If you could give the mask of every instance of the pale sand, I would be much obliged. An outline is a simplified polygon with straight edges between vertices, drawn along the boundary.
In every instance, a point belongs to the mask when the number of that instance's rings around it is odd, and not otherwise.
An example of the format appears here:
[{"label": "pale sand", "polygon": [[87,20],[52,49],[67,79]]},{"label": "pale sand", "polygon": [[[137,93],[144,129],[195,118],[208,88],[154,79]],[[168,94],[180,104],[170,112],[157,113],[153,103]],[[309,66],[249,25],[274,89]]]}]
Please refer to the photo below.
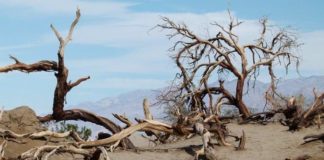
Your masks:
[{"label": "pale sand", "polygon": [[[287,131],[287,128],[279,124],[257,125],[253,124],[243,125],[229,124],[228,127],[232,132],[232,133],[240,136],[243,128],[247,137],[246,146],[246,150],[242,151],[235,151],[234,147],[226,147],[216,146],[215,149],[220,159],[229,160],[252,160],[256,159],[267,160],[283,160],[286,158],[294,158],[306,154],[310,155],[312,160],[324,160],[324,143],[320,141],[317,141],[302,145],[304,136],[310,134],[324,133],[324,128],[318,130],[316,127],[308,128],[293,133]],[[150,152],[141,152],[137,153],[129,151],[118,151],[108,154],[112,160],[125,160],[129,159],[136,160],[154,160],[158,159],[163,160],[193,160],[193,150],[199,149],[202,143],[200,137],[196,137],[171,144],[159,145],[154,147],[145,139],[138,135],[130,136],[137,146],[145,148],[179,148],[179,150],[172,150],[167,152],[163,151]],[[236,145],[238,144],[231,138],[227,139],[232,143]]]}]

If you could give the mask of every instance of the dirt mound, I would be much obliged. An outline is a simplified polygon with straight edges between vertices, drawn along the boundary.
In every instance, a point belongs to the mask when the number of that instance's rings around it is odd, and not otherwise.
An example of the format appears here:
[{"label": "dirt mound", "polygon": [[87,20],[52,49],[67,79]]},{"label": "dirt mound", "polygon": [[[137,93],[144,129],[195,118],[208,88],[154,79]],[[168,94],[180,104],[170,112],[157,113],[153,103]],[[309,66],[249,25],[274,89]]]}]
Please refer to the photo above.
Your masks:
[{"label": "dirt mound", "polygon": [[39,132],[40,131],[46,130],[46,128],[42,127],[41,123],[39,122],[35,113],[32,109],[26,106],[22,106],[8,111],[4,111],[3,116],[2,114],[2,119],[0,122],[0,128],[10,130],[20,134],[25,133]]},{"label": "dirt mound", "polygon": [[[48,129],[44,127],[39,121],[34,111],[30,108],[26,106],[22,106],[11,110],[4,111],[2,118],[0,122],[0,129],[10,130],[18,134],[33,133],[43,131]],[[28,138],[21,138],[16,141],[8,139],[8,143],[4,150],[6,159],[15,159],[24,152],[32,148],[37,147],[44,145],[49,145],[54,143],[43,140],[32,140]],[[57,160],[63,159],[74,159],[78,157],[73,157],[69,154],[58,154],[60,155],[55,155],[50,158]],[[66,139],[54,139],[57,141],[56,145],[58,145]],[[0,139],[0,143],[2,143],[3,139],[1,135]]]}]

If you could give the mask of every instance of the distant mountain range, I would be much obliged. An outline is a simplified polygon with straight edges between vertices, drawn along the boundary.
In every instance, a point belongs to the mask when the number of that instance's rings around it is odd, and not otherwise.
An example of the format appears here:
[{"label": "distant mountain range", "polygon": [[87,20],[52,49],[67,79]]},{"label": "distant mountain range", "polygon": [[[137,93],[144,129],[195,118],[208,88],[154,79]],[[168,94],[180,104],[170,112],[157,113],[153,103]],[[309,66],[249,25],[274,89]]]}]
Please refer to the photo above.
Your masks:
[{"label": "distant mountain range", "polygon": [[[94,102],[84,102],[74,106],[80,108],[82,108],[112,119],[112,113],[124,114],[131,119],[138,117],[144,117],[143,113],[142,104],[144,98],[148,98],[150,102],[156,101],[157,92],[153,90],[137,90],[121,94],[115,97],[110,97],[104,98]],[[302,94],[305,95],[306,101],[312,101],[314,97],[312,91],[315,87],[317,92],[324,92],[324,76],[312,76],[310,77],[304,77],[293,79],[284,80],[278,83],[278,91],[286,96],[290,96]],[[255,83],[255,87],[251,89],[251,85],[248,93],[244,95],[244,99],[246,103],[249,107],[254,108],[258,110],[262,110],[265,104],[264,94],[270,84],[257,81]],[[152,107],[151,112],[155,118],[163,118],[163,108],[157,107]],[[224,83],[224,85],[230,92],[234,92],[236,86],[236,80],[232,80]],[[209,86],[216,85],[218,83],[214,83]],[[73,106],[70,107],[74,108]]]}]

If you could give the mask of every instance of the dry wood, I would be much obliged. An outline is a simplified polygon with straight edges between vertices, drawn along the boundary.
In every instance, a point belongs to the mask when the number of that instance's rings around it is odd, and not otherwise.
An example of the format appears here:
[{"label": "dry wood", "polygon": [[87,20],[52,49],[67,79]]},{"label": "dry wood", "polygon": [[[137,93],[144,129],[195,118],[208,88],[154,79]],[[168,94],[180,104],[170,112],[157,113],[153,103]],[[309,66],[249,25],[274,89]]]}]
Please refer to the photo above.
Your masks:
[{"label": "dry wood", "polygon": [[50,131],[43,131],[34,133],[18,134],[10,130],[1,129],[0,127],[0,133],[2,137],[11,138],[17,139],[22,138],[38,139],[47,137],[60,138],[64,138],[69,137],[73,138],[76,142],[81,142],[85,140],[81,139],[77,133],[73,131],[70,131],[62,133],[58,133]]},{"label": "dry wood", "polygon": [[108,157],[108,152],[107,151],[104,147],[100,146],[101,147],[98,147],[101,151],[104,158],[104,160],[110,160],[109,155]]},{"label": "dry wood", "polygon": [[[318,96],[315,92],[315,88],[314,91],[314,93],[315,99],[313,103],[309,108],[304,111],[303,111],[300,109],[291,110],[285,111],[293,115],[292,116],[287,118],[290,118],[285,121],[285,123],[288,127],[289,125],[289,130],[298,130],[304,127],[308,127],[314,124],[317,124],[320,129],[320,127],[321,122],[320,115],[324,113],[324,106],[323,102],[324,98],[324,93]],[[291,107],[288,107],[288,109],[291,109]],[[297,107],[299,106],[294,106]]]},{"label": "dry wood", "polygon": [[[195,133],[202,135],[203,143],[202,151],[210,149],[211,135],[215,135],[220,145],[233,146],[224,140],[228,133],[226,127],[220,120],[219,111],[222,104],[234,105],[238,107],[241,113],[246,117],[250,114],[242,99],[243,87],[245,80],[251,72],[253,75],[260,66],[269,66],[271,71],[272,61],[282,55],[289,60],[295,57],[289,53],[283,53],[287,48],[274,51],[259,44],[247,46],[240,46],[231,28],[240,24],[232,21],[229,30],[224,29],[223,27],[218,25],[223,31],[218,34],[214,39],[203,39],[190,32],[186,27],[176,25],[168,19],[163,19],[168,23],[164,26],[160,27],[177,31],[176,35],[181,35],[194,41],[191,43],[178,42],[184,45],[176,56],[176,62],[181,71],[183,79],[183,83],[180,88],[180,92],[184,91],[180,99],[184,99],[189,98],[191,109],[190,115],[183,115],[180,111],[180,107],[177,107],[177,112],[178,120],[176,124],[170,125],[154,120],[149,108],[149,102],[145,98],[143,102],[143,108],[145,119],[135,119],[139,123],[135,124],[125,117],[120,115],[114,114],[117,119],[126,124],[125,129],[106,118],[84,110],[78,109],[64,110],[67,95],[70,90],[90,78],[89,76],[80,78],[74,82],[68,81],[69,71],[64,62],[65,48],[72,39],[73,32],[81,16],[79,8],[77,9],[75,18],[72,23],[66,37],[62,37],[59,31],[52,25],[50,26],[59,42],[59,47],[57,53],[57,62],[51,61],[41,61],[31,64],[26,64],[13,57],[11,57],[16,63],[0,68],[0,72],[18,71],[25,72],[50,71],[55,72],[55,76],[57,81],[54,93],[53,108],[53,113],[42,117],[37,117],[41,122],[69,120],[81,120],[94,123],[102,126],[108,129],[113,135],[92,141],[83,141],[75,132],[71,131],[63,133],[57,133],[48,131],[44,131],[35,133],[17,134],[9,130],[0,129],[0,132],[4,137],[17,139],[22,138],[28,138],[35,139],[47,137],[58,137],[56,138],[72,137],[76,142],[74,146],[66,144],[57,146],[51,145],[46,145],[31,149],[21,154],[20,159],[37,159],[41,158],[46,159],[57,153],[64,152],[75,154],[79,154],[89,157],[93,156],[93,149],[97,148],[109,160],[107,152],[104,146],[110,146],[111,152],[115,148],[120,145],[126,149],[134,149],[135,147],[127,137],[138,131],[143,131],[155,135],[162,142],[167,140],[171,135],[180,136],[188,136]],[[220,69],[230,70],[238,79],[236,92],[233,96],[223,85],[224,81],[220,80],[218,87],[210,87],[208,81],[212,74]],[[245,49],[252,51],[258,50],[256,57],[269,56],[269,59],[260,58],[248,69]],[[241,59],[243,68],[241,73],[231,61],[232,54],[237,53]],[[188,70],[184,64],[180,64],[182,59],[187,54],[192,57],[194,67]],[[222,98],[218,99],[216,105],[216,114],[214,114],[213,94],[221,94]],[[193,83],[195,77],[197,73],[203,73],[198,85]],[[205,103],[202,101],[207,95],[209,99],[209,108],[206,108]],[[207,57],[210,59],[209,63],[199,63],[205,60],[201,57]],[[245,142],[245,134],[243,133],[240,144]],[[191,51],[195,47],[202,47],[204,51],[200,49],[196,49],[195,53]],[[211,53],[216,53],[215,59],[211,60]],[[276,41],[272,47],[278,45]],[[185,104],[181,102],[176,104]],[[275,76],[270,74],[272,78]]]},{"label": "dry wood", "polygon": [[320,134],[308,135],[303,138],[305,142],[304,143],[304,144],[315,141],[319,140],[323,142],[324,142],[324,133]]},{"label": "dry wood", "polygon": [[0,128],[0,133],[2,137],[16,138],[20,138],[27,137],[30,135],[29,133],[25,134],[18,134],[10,130],[7,130]]},{"label": "dry wood", "polygon": [[122,139],[139,130],[140,130],[149,125],[150,124],[146,122],[144,123],[140,123],[127,128],[123,130],[118,133],[115,134],[108,138],[94,141],[82,142],[80,145],[81,148],[87,148],[91,147],[100,146],[108,145]]},{"label": "dry wood", "polygon": [[216,152],[214,148],[210,147],[207,147],[205,150],[205,155],[207,160],[218,160],[219,159]]},{"label": "dry wood", "polygon": [[[57,146],[53,145],[46,145],[42,146],[30,149],[23,153],[17,158],[22,160],[27,159],[39,159],[43,157],[45,155],[44,159],[49,157],[56,152],[61,152],[59,153],[66,152],[73,154],[79,154],[87,157],[91,156],[92,151],[87,150],[78,148],[73,147],[75,146],[65,145],[61,145]],[[46,155],[44,154],[48,152],[50,152]]]},{"label": "dry wood", "polygon": [[110,152],[112,152],[116,149],[114,148],[117,148],[120,143],[121,140],[116,141],[112,146],[111,144],[110,148],[109,146]]},{"label": "dry wood", "polygon": [[133,125],[131,121],[126,117],[122,115],[114,114],[113,112],[113,116],[120,121],[126,124],[125,128],[129,127]]},{"label": "dry wood", "polygon": [[238,139],[240,139],[238,147],[236,147],[236,150],[244,150],[245,149],[246,137],[244,130],[242,132],[242,136]]},{"label": "dry wood", "polygon": [[150,108],[149,102],[146,97],[145,99],[144,97],[143,103],[143,107],[145,118],[145,119],[149,120],[153,120],[153,116],[151,115],[150,111],[149,107]]},{"label": "dry wood", "polygon": [[203,124],[201,123],[195,123],[194,127],[194,131],[196,134],[203,135],[204,129],[205,129]]},{"label": "dry wood", "polygon": [[[71,89],[77,86],[90,78],[89,76],[80,78],[74,82],[68,81],[69,71],[64,62],[65,48],[72,39],[73,32],[80,18],[81,14],[79,9],[77,9],[75,18],[72,23],[70,27],[69,31],[66,37],[62,37],[60,33],[56,29],[52,24],[50,29],[52,29],[59,42],[59,47],[57,53],[57,62],[53,61],[44,60],[34,63],[30,64],[26,64],[20,61],[16,58],[12,56],[10,58],[14,60],[16,64],[9,65],[4,67],[0,67],[0,72],[7,72],[15,70],[28,73],[32,72],[47,71],[51,71],[55,72],[55,76],[57,81],[54,93],[53,108],[53,113],[44,117],[39,117],[40,122],[45,122],[53,120],[59,121],[66,120],[81,120],[91,122],[102,126],[108,129],[110,132],[115,133],[121,131],[121,127],[120,127],[108,119],[86,111],[77,109],[68,110],[64,110],[66,100],[66,96]],[[127,138],[122,141],[121,145],[125,148],[132,148],[135,146]]]},{"label": "dry wood", "polygon": [[[52,24],[51,27],[60,43],[58,54],[58,70],[56,74],[55,73],[57,80],[57,84],[54,92],[53,113],[52,115],[46,116],[39,119],[42,121],[48,121],[53,119],[57,121],[66,120],[80,120],[87,121],[101,125],[109,130],[113,133],[117,133],[117,132],[121,131],[121,127],[120,127],[108,119],[80,109],[64,110],[64,105],[66,98],[67,93],[74,87],[78,85],[84,81],[88,80],[90,77],[81,78],[74,82],[67,82],[68,76],[68,70],[64,64],[64,53],[65,47],[68,43],[68,42],[72,40],[72,34],[77,23],[78,23],[80,16],[80,10],[78,9],[76,13],[76,16],[70,27],[68,34],[64,39]],[[121,145],[125,148],[133,148],[134,146],[127,138],[122,141]]]},{"label": "dry wood", "polygon": [[0,146],[0,158],[1,160],[4,159],[5,149],[5,148],[7,145],[7,140],[3,140],[2,144]]},{"label": "dry wood", "polygon": [[2,117],[4,112],[4,107],[2,107],[0,111],[0,121],[2,121]]},{"label": "dry wood", "polygon": [[254,114],[248,117],[241,122],[242,123],[257,122],[263,124],[267,124],[271,118],[278,114],[283,114],[285,118],[283,119],[279,119],[280,123],[285,126],[288,126],[290,131],[295,131],[313,125],[317,125],[320,129],[322,122],[321,116],[324,112],[324,93],[320,94],[315,93],[317,92],[313,88],[314,98],[314,102],[304,111],[302,104],[296,100],[294,96],[290,98],[286,98],[276,92],[276,91],[269,88],[265,96],[268,103],[269,101],[272,108],[273,109],[266,112],[262,112]]},{"label": "dry wood", "polygon": [[8,72],[17,70],[23,72],[27,73],[34,72],[44,71],[49,72],[57,71],[58,70],[58,66],[56,62],[54,61],[43,60],[32,64],[26,64],[20,61],[16,58],[12,56],[9,57],[15,61],[15,63],[7,66],[1,67],[0,68],[0,73],[3,72]]},{"label": "dry wood", "polygon": [[[208,130],[204,129],[203,130],[202,138],[203,144],[203,145],[201,149],[197,151],[196,152],[195,159],[198,160],[200,155],[205,155],[208,160],[214,160],[218,159],[216,155],[216,153],[212,145],[211,140],[211,134]],[[199,124],[198,126],[200,126]]]},{"label": "dry wood", "polygon": [[57,151],[58,149],[62,147],[63,146],[57,146],[56,148],[51,151],[47,154],[46,155],[43,159],[44,160],[48,160],[50,156],[54,155]]},{"label": "dry wood", "polygon": [[[192,32],[186,24],[177,24],[168,18],[162,18],[165,23],[157,26],[170,32],[167,36],[176,41],[170,50],[176,52],[171,56],[175,61],[179,71],[173,83],[174,90],[167,91],[164,95],[169,95],[169,91],[178,99],[179,103],[171,103],[175,105],[180,104],[192,111],[198,110],[202,112],[210,113],[214,112],[213,107],[216,106],[216,113],[219,114],[219,109],[223,102],[237,107],[245,119],[251,115],[243,100],[244,87],[247,83],[249,89],[250,79],[256,80],[258,78],[260,69],[265,67],[269,72],[268,74],[271,79],[271,88],[275,89],[276,82],[276,77],[273,71],[273,64],[279,61],[287,71],[289,66],[295,62],[297,68],[300,60],[292,51],[300,45],[297,41],[297,37],[288,31],[282,30],[276,33],[268,34],[269,30],[266,19],[260,21],[262,31],[257,38],[255,43],[245,45],[239,44],[239,37],[234,33],[234,29],[240,26],[242,22],[237,21],[230,14],[230,22],[227,28],[217,23],[214,23],[218,30],[216,36],[204,38]],[[226,73],[233,75],[237,80],[234,95],[223,86],[224,80],[220,77]],[[214,83],[216,75],[220,81],[217,87],[208,85]],[[175,101],[167,96],[160,96],[162,101]],[[221,100],[213,101],[213,95],[220,95]]]}]

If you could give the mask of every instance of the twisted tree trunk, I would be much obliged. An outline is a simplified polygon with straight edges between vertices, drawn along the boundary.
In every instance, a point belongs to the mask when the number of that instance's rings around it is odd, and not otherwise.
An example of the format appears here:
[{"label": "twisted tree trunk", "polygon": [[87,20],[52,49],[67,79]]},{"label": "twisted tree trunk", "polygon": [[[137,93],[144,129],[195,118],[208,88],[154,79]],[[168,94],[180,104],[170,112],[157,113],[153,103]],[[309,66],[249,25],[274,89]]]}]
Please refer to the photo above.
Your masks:
[{"label": "twisted tree trunk", "polygon": [[237,81],[236,91],[235,102],[236,105],[239,110],[240,114],[242,114],[244,119],[245,118],[246,118],[250,116],[251,115],[249,110],[245,104],[243,100],[243,96],[244,86],[245,79],[240,79],[240,77]]}]

